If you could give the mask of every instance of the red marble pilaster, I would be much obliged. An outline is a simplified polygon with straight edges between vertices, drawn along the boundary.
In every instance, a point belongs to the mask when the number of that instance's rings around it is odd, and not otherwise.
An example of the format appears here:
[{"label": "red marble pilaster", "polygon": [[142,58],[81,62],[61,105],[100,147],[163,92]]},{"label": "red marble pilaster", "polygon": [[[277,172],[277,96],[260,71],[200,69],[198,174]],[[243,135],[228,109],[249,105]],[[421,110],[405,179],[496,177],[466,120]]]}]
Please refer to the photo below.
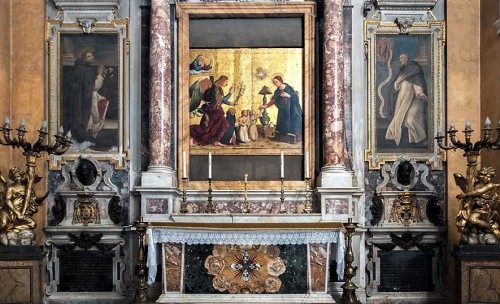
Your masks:
[{"label": "red marble pilaster", "polygon": [[324,117],[323,121],[324,137],[324,166],[344,165],[344,102],[345,98],[344,85],[344,42],[343,19],[342,11],[343,7],[343,0],[324,0],[324,51],[323,60],[324,64],[323,75],[323,105]]},{"label": "red marble pilaster", "polygon": [[152,168],[165,167],[169,167],[171,154],[171,66],[171,44],[170,21],[170,9],[168,0],[151,0],[151,7],[150,73],[150,106],[149,110],[150,128],[150,162],[148,170]]},{"label": "red marble pilaster", "polygon": [[183,245],[179,243],[164,243],[164,258],[165,272],[166,278],[165,291],[170,292],[182,292],[182,273],[183,251]]},{"label": "red marble pilaster", "polygon": [[310,276],[310,291],[317,292],[326,292],[327,272],[328,244],[309,244],[309,254]]}]

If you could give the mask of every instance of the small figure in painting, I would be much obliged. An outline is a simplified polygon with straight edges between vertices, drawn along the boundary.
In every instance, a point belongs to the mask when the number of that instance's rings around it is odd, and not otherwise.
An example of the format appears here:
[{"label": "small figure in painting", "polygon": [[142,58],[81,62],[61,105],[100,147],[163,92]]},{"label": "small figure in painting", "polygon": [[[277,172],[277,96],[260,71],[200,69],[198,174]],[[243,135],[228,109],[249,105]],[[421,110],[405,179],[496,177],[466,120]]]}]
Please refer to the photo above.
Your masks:
[{"label": "small figure in painting", "polygon": [[221,139],[221,143],[225,144],[226,145],[237,145],[236,134],[235,136],[236,122],[236,118],[235,113],[236,115],[236,110],[234,107],[230,107],[226,112],[226,119],[229,123],[229,127],[224,135]]},{"label": "small figure in painting", "polygon": [[386,132],[385,138],[388,140],[394,140],[397,146],[401,145],[400,144],[404,126],[408,129],[408,136],[410,144],[422,143],[427,137],[426,133],[425,114],[427,95],[427,88],[423,70],[419,63],[410,59],[409,54],[402,54],[399,56],[401,65],[400,70],[391,84],[389,88],[389,108],[392,115],[392,119]]},{"label": "small figure in painting", "polygon": [[241,110],[241,115],[238,120],[238,131],[239,141],[243,143],[246,143],[251,141],[249,137],[249,129],[250,123],[249,110]]},{"label": "small figure in painting", "polygon": [[500,213],[500,184],[492,183],[491,180],[495,175],[495,170],[490,167],[485,167],[476,173],[476,181],[472,191],[466,192],[466,179],[459,174],[454,174],[456,182],[464,192],[456,196],[461,200],[461,204],[459,213],[456,218],[457,228],[462,234],[462,241],[468,244],[496,244],[500,243],[500,228],[499,224],[500,218],[499,211]]},{"label": "small figure in painting", "polygon": [[276,125],[276,132],[280,134],[279,138],[284,138],[289,135],[295,138],[294,142],[302,142],[302,123],[303,119],[302,115],[302,111],[299,100],[298,94],[291,86],[284,82],[281,76],[274,76],[273,81],[274,85],[277,87],[269,103],[258,108],[262,110],[274,105],[278,108],[278,113]]},{"label": "small figure in painting", "polygon": [[203,55],[198,55],[191,63],[189,66],[190,74],[200,74],[198,73],[208,72],[212,67],[211,65],[206,59]]},{"label": "small figure in painting", "polygon": [[259,119],[259,115],[260,116],[258,112],[253,110],[249,110],[250,118],[249,135],[249,139],[253,141],[257,140],[258,138],[258,130],[256,124],[256,123]]}]

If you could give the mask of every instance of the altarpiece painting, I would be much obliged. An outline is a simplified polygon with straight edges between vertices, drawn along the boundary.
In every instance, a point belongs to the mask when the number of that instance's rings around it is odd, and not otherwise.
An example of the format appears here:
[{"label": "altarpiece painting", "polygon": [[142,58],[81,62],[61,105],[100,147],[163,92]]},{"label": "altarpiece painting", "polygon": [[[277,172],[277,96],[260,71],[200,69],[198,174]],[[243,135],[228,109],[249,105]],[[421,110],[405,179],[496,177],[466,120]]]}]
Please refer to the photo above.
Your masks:
[{"label": "altarpiece painting", "polygon": [[298,3],[283,5],[274,5],[246,3],[236,6],[218,4],[209,9],[205,3],[202,9],[196,5],[179,3],[177,13],[179,20],[179,148],[179,172],[189,171],[190,188],[201,187],[201,182],[207,179],[208,153],[213,154],[214,182],[221,181],[225,188],[238,187],[246,173],[256,188],[261,187],[259,180],[272,187],[277,185],[280,178],[280,157],[282,153],[286,169],[283,177],[289,186],[302,184],[304,177],[314,168],[305,160],[315,153],[312,141],[314,120],[312,111],[314,74],[313,53],[314,18],[308,14],[315,6],[305,3]]}]

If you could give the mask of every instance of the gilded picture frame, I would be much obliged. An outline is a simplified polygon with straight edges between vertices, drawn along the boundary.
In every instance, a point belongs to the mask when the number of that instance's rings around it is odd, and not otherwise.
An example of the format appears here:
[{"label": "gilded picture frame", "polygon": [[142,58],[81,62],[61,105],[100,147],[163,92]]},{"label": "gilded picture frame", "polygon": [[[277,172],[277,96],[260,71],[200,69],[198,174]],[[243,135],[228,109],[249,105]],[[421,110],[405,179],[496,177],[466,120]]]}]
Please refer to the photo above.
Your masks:
[{"label": "gilded picture frame", "polygon": [[[213,155],[213,188],[240,189],[246,174],[249,189],[275,188],[280,186],[280,155],[284,154],[285,171],[283,175],[285,188],[305,187],[304,177],[312,176],[315,151],[313,143],[314,129],[314,26],[315,4],[310,2],[292,3],[177,3],[179,56],[178,65],[178,177],[188,177],[190,189],[205,189],[208,176],[208,153]],[[206,94],[217,86],[221,89],[220,95],[232,95],[226,105],[222,100],[219,115],[229,121],[228,116],[232,109],[234,133],[226,130],[225,135],[232,133],[233,137],[219,138],[212,133],[206,140],[203,136],[196,136],[196,129],[201,129],[200,134],[206,135],[204,128],[205,117],[213,121],[217,118],[208,114],[211,110],[207,108],[210,97]],[[280,79],[290,91],[286,97],[292,111],[295,102],[298,115],[290,114],[290,126],[282,127],[279,116],[284,117],[276,105],[263,108],[279,91],[275,79]],[[253,136],[248,125],[249,134],[239,128],[247,115],[255,123]],[[265,35],[274,30],[292,38],[282,40]],[[236,36],[239,26],[249,34]],[[282,21],[279,29],[272,27]],[[291,126],[300,119],[298,127]],[[287,21],[291,26],[283,26]],[[293,33],[289,28],[297,28]]]},{"label": "gilded picture frame", "polygon": [[415,23],[404,29],[399,27],[394,23],[383,23],[379,21],[365,21],[365,41],[368,63],[368,147],[365,151],[365,160],[369,165],[369,169],[378,169],[387,161],[394,161],[402,156],[427,163],[434,169],[441,169],[445,156],[436,143],[434,137],[443,126],[444,100],[444,70],[445,23],[441,22]]},{"label": "gilded picture frame", "polygon": [[129,152],[127,144],[126,112],[127,96],[125,86],[125,81],[127,72],[128,48],[128,20],[117,20],[108,24],[96,24],[91,28],[75,23],[62,23],[58,20],[52,20],[47,23],[47,36],[49,75],[49,134],[56,134],[61,132],[65,136],[70,135],[73,143],[65,154],[61,156],[51,156],[49,170],[59,170],[66,161],[76,159],[82,154],[91,155],[98,160],[106,160],[118,170],[125,170]]}]

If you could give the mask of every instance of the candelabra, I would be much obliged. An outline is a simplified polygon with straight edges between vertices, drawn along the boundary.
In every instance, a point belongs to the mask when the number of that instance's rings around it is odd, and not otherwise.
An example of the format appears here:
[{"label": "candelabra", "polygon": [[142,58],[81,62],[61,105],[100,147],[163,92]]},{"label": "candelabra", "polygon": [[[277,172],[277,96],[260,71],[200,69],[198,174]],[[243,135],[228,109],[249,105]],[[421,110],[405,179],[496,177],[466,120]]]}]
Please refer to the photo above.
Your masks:
[{"label": "candelabra", "polygon": [[183,177],[182,180],[183,187],[182,194],[182,199],[180,211],[182,213],[188,213],[187,204],[186,186],[188,179],[187,177]]},{"label": "candelabra", "polygon": [[[492,130],[494,130],[491,126],[491,121],[487,118],[479,140],[474,143],[471,140],[471,136],[474,131],[471,127],[470,120],[466,120],[464,134],[465,142],[461,142],[456,135],[458,131],[455,127],[453,120],[450,124],[450,127],[444,135],[440,130],[435,138],[440,148],[444,150],[448,150],[453,149],[453,150],[460,149],[464,151],[464,157],[466,157],[467,163],[467,192],[471,191],[474,186],[474,174],[476,170],[477,163],[477,159],[482,149],[493,149],[495,150],[500,149],[500,121],[498,127],[496,128],[497,134],[496,138],[491,137]],[[442,140],[447,137],[448,134],[452,145],[448,145]]]},{"label": "candelabra", "polygon": [[[500,231],[498,218],[495,211],[496,207],[500,205],[500,199],[498,199],[496,194],[500,185],[492,183],[491,181],[495,174],[494,168],[486,167],[477,172],[477,161],[482,149],[500,149],[500,125],[495,129],[497,132],[496,138],[491,136],[493,129],[489,118],[487,118],[484,126],[478,140],[474,144],[471,140],[473,130],[469,120],[466,121],[464,132],[465,142],[461,142],[456,135],[457,131],[452,120],[450,127],[446,132],[447,136],[440,131],[435,138],[440,148],[446,150],[455,149],[460,149],[464,151],[463,155],[466,159],[467,163],[467,169],[465,177],[458,173],[454,173],[455,182],[460,187],[463,192],[457,196],[461,201],[460,209],[456,219],[456,224],[459,231],[462,235],[461,242],[473,245],[480,243],[483,244],[495,244],[500,243]],[[445,144],[443,140],[448,136],[451,142],[450,146]]]},{"label": "candelabra", "polygon": [[285,201],[284,190],[284,179],[282,176],[281,181],[281,189],[280,204],[279,213],[286,213],[287,211],[286,212],[284,201]]},{"label": "candelabra", "polygon": [[362,304],[357,299],[355,292],[357,286],[352,282],[352,278],[356,276],[356,272],[358,267],[353,267],[352,264],[354,260],[354,253],[352,247],[352,236],[354,232],[357,227],[357,224],[352,222],[352,218],[348,218],[348,223],[343,225],[347,233],[347,249],[345,254],[345,258],[346,266],[344,272],[346,278],[346,282],[340,287],[343,289],[343,293],[339,301],[342,304]]},{"label": "candelabra", "polygon": [[206,213],[214,213],[215,211],[214,204],[213,206],[212,199],[213,198],[212,191],[212,179],[210,178],[208,178],[208,193],[207,197],[208,205],[207,203]]},{"label": "candelabra", "polygon": [[306,201],[305,205],[304,212],[309,214],[310,213],[313,211],[311,198],[312,196],[310,182],[311,184],[311,178],[307,177],[308,178],[305,178],[306,183],[305,194],[305,201]]},{"label": "candelabra", "polygon": [[33,145],[26,140],[25,136],[28,132],[26,128],[26,121],[23,119],[17,129],[17,137],[11,137],[12,129],[10,125],[10,119],[6,117],[3,125],[0,130],[3,134],[3,139],[0,137],[0,145],[9,145],[15,148],[23,148],[25,157],[26,156],[40,157],[40,152],[47,152],[47,154],[61,155],[67,151],[71,143],[71,135],[70,131],[66,137],[63,136],[63,130],[61,126],[55,136],[54,134],[55,140],[52,144],[48,144],[46,139],[48,134],[47,129],[47,122],[44,122],[39,130],[39,136],[37,141]]},{"label": "candelabra", "polygon": [[137,263],[135,273],[139,279],[135,286],[135,292],[132,303],[149,303],[148,292],[148,286],[146,282],[147,271],[146,264],[146,257],[144,245],[144,238],[146,231],[148,227],[148,223],[144,222],[142,216],[139,221],[134,222],[134,226],[139,236],[139,246],[137,254]]},{"label": "candelabra", "polygon": [[[16,231],[36,228],[36,223],[31,218],[48,194],[48,193],[41,197],[36,197],[33,190],[34,184],[41,180],[36,174],[36,159],[40,157],[42,152],[46,152],[47,154],[62,155],[67,151],[71,143],[71,135],[68,131],[68,135],[64,138],[62,126],[58,131],[52,144],[47,143],[47,124],[45,121],[38,131],[39,133],[37,141],[32,144],[26,140],[26,135],[28,132],[26,128],[26,121],[23,119],[17,129],[17,136],[13,135],[9,117],[6,117],[3,125],[0,130],[3,134],[3,138],[0,137],[0,144],[17,148],[22,148],[26,163],[26,171],[24,172],[16,167],[12,168],[9,175],[13,182],[8,185],[15,194],[24,197],[20,200],[16,199],[17,205],[13,206],[5,204],[11,208],[12,216],[8,222],[0,223],[0,231],[4,229],[11,231]],[[4,178],[1,177],[2,182],[7,186]],[[13,215],[20,213],[22,217]],[[5,203],[1,200],[0,203]]]}]

